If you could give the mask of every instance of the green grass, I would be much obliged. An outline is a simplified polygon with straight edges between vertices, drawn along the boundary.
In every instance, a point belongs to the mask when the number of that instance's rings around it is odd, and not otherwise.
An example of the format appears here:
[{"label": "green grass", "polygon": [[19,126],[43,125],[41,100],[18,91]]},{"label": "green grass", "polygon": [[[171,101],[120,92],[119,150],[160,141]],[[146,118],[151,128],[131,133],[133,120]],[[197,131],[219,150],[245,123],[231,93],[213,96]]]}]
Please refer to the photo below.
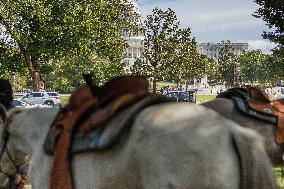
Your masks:
[{"label": "green grass", "polygon": [[206,102],[212,100],[217,96],[213,94],[212,95],[210,94],[197,94],[196,96],[197,102],[204,103],[202,102]]},{"label": "green grass", "polygon": [[14,95],[14,99],[22,98],[24,96],[18,95]]},{"label": "green grass", "polygon": [[[203,94],[201,95],[197,94],[197,102],[204,102],[212,100],[217,96],[215,95],[211,95],[210,94],[206,95],[208,94],[204,95]],[[62,96],[60,97],[62,105],[65,106],[67,104],[70,97],[71,96]]]},{"label": "green grass", "polygon": [[276,176],[277,182],[280,188],[283,189],[284,189],[284,178],[281,178],[281,173],[282,175],[281,170],[281,168],[276,168],[274,169],[274,173]]},{"label": "green grass", "polygon": [[67,105],[68,101],[70,97],[71,96],[60,96],[61,103],[63,106]]}]

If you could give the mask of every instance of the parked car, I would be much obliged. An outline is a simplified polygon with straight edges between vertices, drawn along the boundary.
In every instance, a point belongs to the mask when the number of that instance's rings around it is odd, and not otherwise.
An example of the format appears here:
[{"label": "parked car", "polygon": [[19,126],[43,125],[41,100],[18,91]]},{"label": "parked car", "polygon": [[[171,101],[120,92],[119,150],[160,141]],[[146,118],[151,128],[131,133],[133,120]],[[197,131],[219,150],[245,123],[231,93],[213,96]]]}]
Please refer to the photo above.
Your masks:
[{"label": "parked car", "polygon": [[195,95],[197,90],[195,89],[188,91],[171,91],[167,92],[166,96],[167,96],[173,100],[175,101],[184,102],[191,102],[196,103],[196,99]]},{"label": "parked car", "polygon": [[48,95],[52,98],[56,100],[59,100],[60,102],[60,94],[57,92],[47,92]]},{"label": "parked car", "polygon": [[34,104],[44,104],[49,106],[53,106],[56,105],[56,106],[61,104],[60,98],[58,92],[56,95],[55,93],[57,92],[50,92],[50,96],[48,93],[49,92],[32,92],[27,94],[21,99]]},{"label": "parked car", "polygon": [[12,107],[17,108],[38,108],[49,107],[51,106],[39,104],[34,104],[21,99],[14,99],[12,102]]}]

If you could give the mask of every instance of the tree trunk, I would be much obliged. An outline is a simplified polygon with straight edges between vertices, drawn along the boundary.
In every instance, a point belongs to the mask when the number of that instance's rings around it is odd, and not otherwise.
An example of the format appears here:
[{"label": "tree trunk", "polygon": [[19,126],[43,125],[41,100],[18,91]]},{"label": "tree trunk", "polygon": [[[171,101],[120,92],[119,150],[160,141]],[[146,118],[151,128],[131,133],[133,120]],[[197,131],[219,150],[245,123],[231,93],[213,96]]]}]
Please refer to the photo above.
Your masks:
[{"label": "tree trunk", "polygon": [[178,90],[179,86],[180,81],[178,79],[176,82],[176,87]]},{"label": "tree trunk", "polygon": [[156,80],[156,76],[154,76],[153,81],[153,93],[156,93],[156,87],[157,81]]},{"label": "tree trunk", "polygon": [[186,91],[188,91],[189,82],[187,80],[185,84],[186,84]]},{"label": "tree trunk", "polygon": [[26,66],[28,67],[29,73],[33,81],[33,85],[34,91],[38,91],[40,90],[42,85],[42,81],[39,73],[32,62],[31,57],[31,56],[27,51],[23,50],[22,50],[25,60]]}]

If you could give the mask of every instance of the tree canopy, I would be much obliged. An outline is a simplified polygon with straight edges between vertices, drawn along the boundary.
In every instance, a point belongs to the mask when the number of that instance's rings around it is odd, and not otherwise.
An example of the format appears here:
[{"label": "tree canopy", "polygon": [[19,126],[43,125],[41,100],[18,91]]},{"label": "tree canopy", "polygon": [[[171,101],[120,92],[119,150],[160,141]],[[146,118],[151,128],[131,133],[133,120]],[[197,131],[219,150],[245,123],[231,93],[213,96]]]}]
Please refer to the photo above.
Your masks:
[{"label": "tree canopy", "polygon": [[90,61],[92,61],[94,52],[101,59],[113,62],[120,63],[122,54],[127,45],[123,35],[131,33],[136,29],[138,16],[133,10],[133,5],[126,0],[106,0],[96,1],[90,0],[78,1],[80,0],[68,1],[24,0],[0,0],[0,51],[1,55],[0,62],[0,69],[7,69],[18,73],[27,70],[34,83],[34,89],[39,90],[43,80],[42,75],[47,75],[51,71],[56,68],[51,62],[59,64],[68,57],[74,57],[82,65],[88,66]]},{"label": "tree canopy", "polygon": [[284,1],[282,0],[255,0],[255,2],[261,7],[255,12],[254,16],[258,18],[262,18],[266,23],[271,30],[269,31],[264,31],[263,36],[265,39],[269,39],[270,41],[275,43],[278,44],[278,50],[284,57],[284,5]]},{"label": "tree canopy", "polygon": [[237,64],[236,66],[237,61],[237,57],[233,52],[232,46],[230,41],[222,41],[223,47],[222,47],[218,57],[218,63],[219,81],[224,82],[225,82],[226,86],[231,87],[235,85],[237,81],[238,77],[237,72]]},{"label": "tree canopy", "polygon": [[148,15],[145,21],[145,25],[144,34],[145,38],[142,42],[144,46],[143,58],[138,59],[135,63],[132,70],[133,73],[140,74],[153,78],[153,91],[156,92],[156,81],[172,81],[179,82],[191,79],[196,76],[197,77],[201,75],[201,69],[204,69],[201,61],[201,55],[197,51],[195,38],[191,37],[191,32],[190,28],[182,29],[174,11],[171,8],[164,11],[158,8],[152,10],[152,15]]}]

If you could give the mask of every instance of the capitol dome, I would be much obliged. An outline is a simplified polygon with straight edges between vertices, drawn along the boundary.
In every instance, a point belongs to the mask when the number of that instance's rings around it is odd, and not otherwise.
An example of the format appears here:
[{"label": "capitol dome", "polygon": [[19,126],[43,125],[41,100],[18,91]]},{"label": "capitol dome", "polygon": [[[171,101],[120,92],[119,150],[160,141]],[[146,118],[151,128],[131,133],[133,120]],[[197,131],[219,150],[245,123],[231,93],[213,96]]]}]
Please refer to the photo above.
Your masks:
[{"label": "capitol dome", "polygon": [[142,18],[142,14],[137,3],[137,0],[126,0],[127,2],[128,3],[132,5],[133,5],[133,9],[132,12],[138,14],[139,19],[138,17],[138,19],[136,18],[135,20],[136,24],[141,26],[143,25]]},{"label": "capitol dome", "polygon": [[[136,35],[131,35],[125,36],[125,37],[128,42],[129,46],[124,53],[124,57],[122,61],[125,65],[125,70],[129,73],[131,73],[130,70],[134,63],[136,59],[141,58],[142,58],[143,55],[142,54],[144,50],[144,46],[141,43],[141,42],[144,38],[143,34],[141,33],[136,33]],[[139,17],[137,21],[135,21],[138,27],[142,27],[143,25],[142,19],[142,15],[136,0],[127,0],[127,2],[133,5],[133,12],[139,15]]]},{"label": "capitol dome", "polygon": [[134,6],[133,8],[133,12],[135,12],[139,14],[141,17],[142,15],[136,0],[126,0]]}]

